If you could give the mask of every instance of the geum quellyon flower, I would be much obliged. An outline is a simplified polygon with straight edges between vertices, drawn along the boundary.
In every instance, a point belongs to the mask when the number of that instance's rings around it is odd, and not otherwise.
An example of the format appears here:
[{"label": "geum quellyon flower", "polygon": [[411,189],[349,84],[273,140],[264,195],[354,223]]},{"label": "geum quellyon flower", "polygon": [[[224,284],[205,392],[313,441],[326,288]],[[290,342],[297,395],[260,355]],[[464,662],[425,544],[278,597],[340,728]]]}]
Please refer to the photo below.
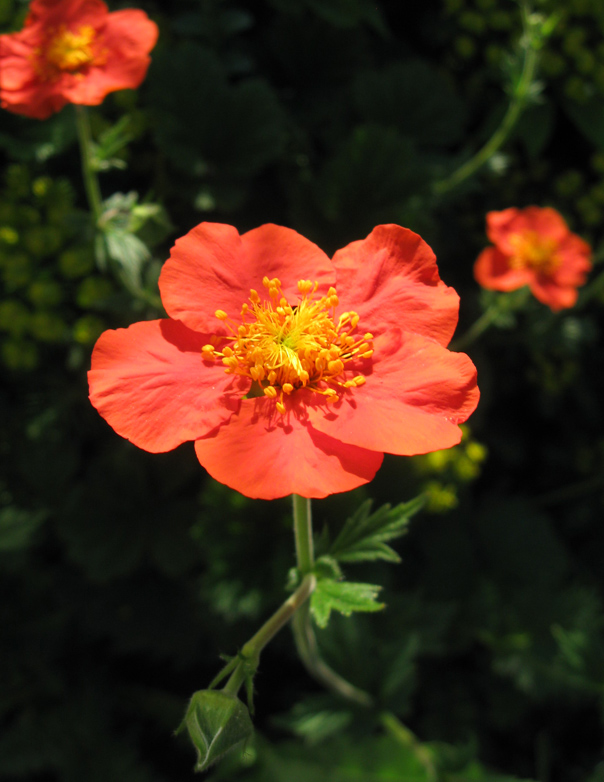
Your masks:
[{"label": "geum quellyon flower", "polygon": [[97,105],[112,91],[138,87],[145,77],[150,61],[149,53],[157,42],[158,28],[141,9],[126,9],[110,13],[102,0],[32,0],[22,31],[0,36],[0,105],[12,112],[38,119],[45,119],[68,104]]},{"label": "geum quellyon flower", "polygon": [[483,250],[475,262],[474,275],[477,282],[484,288],[501,291],[511,291],[528,285],[534,297],[555,311],[574,306],[578,296],[577,287],[584,284],[592,265],[590,260],[591,248],[585,241],[571,231],[562,216],[553,208],[530,206],[524,209],[510,208],[500,211],[494,211],[487,214],[487,234],[494,246]]},{"label": "geum quellyon flower", "polygon": [[353,242],[329,259],[317,246],[291,229],[267,224],[242,235],[226,224],[202,223],[176,242],[160,276],[159,288],[169,318],[135,323],[128,328],[103,332],[94,349],[89,376],[91,402],[117,433],[149,452],[166,452],[192,439],[199,461],[214,478],[250,497],[270,499],[294,493],[311,499],[349,490],[372,480],[385,454],[413,455],[453,446],[461,440],[460,424],[474,411],[479,399],[475,367],[466,355],[445,349],[457,324],[459,296],[440,280],[433,252],[417,234],[396,225],[377,226],[365,240]]}]

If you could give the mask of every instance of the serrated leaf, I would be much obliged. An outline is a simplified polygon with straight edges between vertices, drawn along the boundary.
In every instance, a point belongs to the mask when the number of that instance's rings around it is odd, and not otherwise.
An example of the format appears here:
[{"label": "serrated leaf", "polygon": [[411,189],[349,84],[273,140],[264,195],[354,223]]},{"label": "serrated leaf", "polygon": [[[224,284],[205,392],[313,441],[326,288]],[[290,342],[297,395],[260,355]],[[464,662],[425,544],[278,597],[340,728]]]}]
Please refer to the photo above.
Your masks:
[{"label": "serrated leaf", "polygon": [[379,559],[392,562],[399,562],[401,557],[386,543],[405,534],[409,519],[425,505],[425,499],[422,495],[408,502],[400,504],[393,508],[388,503],[371,514],[372,500],[366,500],[346,522],[343,528],[332,544],[328,553],[334,559],[344,562],[373,561]]},{"label": "serrated leaf", "polygon": [[332,610],[337,611],[345,616],[349,616],[354,612],[374,612],[382,609],[385,604],[376,602],[377,595],[382,588],[377,585],[339,581],[328,579],[318,581],[317,586],[311,597],[310,609],[318,626],[322,628],[326,627]]}]

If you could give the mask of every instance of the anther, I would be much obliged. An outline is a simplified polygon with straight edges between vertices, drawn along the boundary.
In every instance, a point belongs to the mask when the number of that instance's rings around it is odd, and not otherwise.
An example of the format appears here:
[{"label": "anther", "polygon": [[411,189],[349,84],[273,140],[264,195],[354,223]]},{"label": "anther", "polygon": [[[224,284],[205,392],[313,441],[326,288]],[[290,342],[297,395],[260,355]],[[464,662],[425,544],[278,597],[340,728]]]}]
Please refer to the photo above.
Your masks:
[{"label": "anther", "polygon": [[311,292],[313,288],[313,282],[308,280],[301,280],[297,282],[298,291],[302,294],[307,294]]},{"label": "anther", "polygon": [[294,386],[290,383],[284,383],[282,387],[283,392],[289,395],[293,392],[294,388]]},{"label": "anther", "polygon": [[215,311],[215,317],[219,319],[224,321],[228,318],[228,314],[224,311],[219,309]]},{"label": "anther", "polygon": [[265,395],[270,398],[276,398],[277,394],[277,392],[274,386],[268,386],[263,389]]},{"label": "anther", "polygon": [[278,401],[276,404],[276,408],[279,413],[281,414],[285,414],[286,410],[285,406],[282,401]]}]

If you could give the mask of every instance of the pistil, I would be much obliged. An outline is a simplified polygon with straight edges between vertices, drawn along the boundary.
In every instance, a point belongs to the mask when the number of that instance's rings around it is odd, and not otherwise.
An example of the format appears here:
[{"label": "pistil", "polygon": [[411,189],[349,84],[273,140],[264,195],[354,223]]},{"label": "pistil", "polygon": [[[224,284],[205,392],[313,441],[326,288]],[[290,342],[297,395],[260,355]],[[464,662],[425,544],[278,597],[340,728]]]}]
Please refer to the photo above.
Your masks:
[{"label": "pistil", "polygon": [[299,303],[292,305],[283,294],[280,279],[264,277],[263,282],[268,294],[268,299],[262,299],[256,290],[250,290],[249,304],[244,302],[240,312],[241,322],[235,325],[225,310],[216,310],[215,315],[232,333],[224,339],[228,342],[219,350],[215,345],[207,344],[202,349],[202,357],[207,360],[221,360],[227,374],[247,375],[268,398],[277,399],[276,407],[281,414],[285,413],[284,395],[289,396],[301,388],[306,388],[322,396],[327,403],[336,402],[344,390],[362,386],[367,381],[363,374],[352,375],[348,364],[356,359],[369,359],[373,354],[373,334],[355,334],[360,318],[356,312],[345,312],[336,317],[339,300],[335,288],[329,288],[326,295],[317,297],[318,283],[305,280],[298,281]]}]

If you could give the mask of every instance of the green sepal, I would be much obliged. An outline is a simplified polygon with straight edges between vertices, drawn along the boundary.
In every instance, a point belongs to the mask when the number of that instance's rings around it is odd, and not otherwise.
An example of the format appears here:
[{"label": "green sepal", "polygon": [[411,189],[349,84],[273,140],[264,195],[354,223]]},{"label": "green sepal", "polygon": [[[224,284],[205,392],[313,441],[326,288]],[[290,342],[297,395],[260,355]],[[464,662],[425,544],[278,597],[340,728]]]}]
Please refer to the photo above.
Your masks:
[{"label": "green sepal", "polygon": [[362,583],[353,583],[326,578],[318,581],[316,588],[311,597],[310,610],[318,626],[322,628],[326,627],[332,610],[337,611],[345,616],[349,616],[354,612],[375,612],[384,608],[384,603],[378,603],[376,599],[381,587],[377,585]]},{"label": "green sepal", "polygon": [[330,547],[328,553],[330,557],[342,562],[372,561],[380,559],[392,562],[400,562],[400,557],[386,542],[405,534],[410,517],[423,508],[427,499],[422,495],[406,503],[402,503],[393,508],[388,503],[371,514],[371,500],[364,501],[346,523]]},{"label": "green sepal", "polygon": [[175,733],[180,733],[186,729],[197,751],[198,757],[195,767],[196,772],[204,770],[219,760],[227,753],[245,744],[253,734],[253,725],[247,708],[238,698],[221,691],[202,690],[195,693],[192,697],[183,721]]}]

